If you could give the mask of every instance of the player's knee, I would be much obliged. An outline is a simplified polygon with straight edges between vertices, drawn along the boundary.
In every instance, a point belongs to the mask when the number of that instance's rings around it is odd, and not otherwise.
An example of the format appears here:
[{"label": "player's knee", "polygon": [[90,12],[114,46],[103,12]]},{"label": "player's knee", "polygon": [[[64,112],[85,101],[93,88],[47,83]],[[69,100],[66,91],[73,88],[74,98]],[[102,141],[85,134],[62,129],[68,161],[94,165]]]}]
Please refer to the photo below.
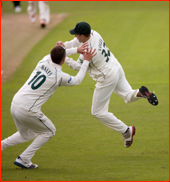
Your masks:
[{"label": "player's knee", "polygon": [[49,138],[47,137],[52,138],[55,134],[56,130],[55,126],[51,127],[50,127],[49,131],[47,131],[43,133],[44,137],[46,137]]},{"label": "player's knee", "polygon": [[92,111],[92,114],[95,118],[100,119],[105,117],[105,113],[101,112]]},{"label": "player's knee", "polygon": [[54,136],[56,132],[56,128],[54,126],[51,130],[52,138]]},{"label": "player's knee", "polygon": [[91,110],[91,112],[92,116],[96,117],[97,116],[97,112],[96,112],[93,110]]},{"label": "player's knee", "polygon": [[52,138],[55,134],[55,132],[51,131],[43,133],[43,136],[46,138]]}]

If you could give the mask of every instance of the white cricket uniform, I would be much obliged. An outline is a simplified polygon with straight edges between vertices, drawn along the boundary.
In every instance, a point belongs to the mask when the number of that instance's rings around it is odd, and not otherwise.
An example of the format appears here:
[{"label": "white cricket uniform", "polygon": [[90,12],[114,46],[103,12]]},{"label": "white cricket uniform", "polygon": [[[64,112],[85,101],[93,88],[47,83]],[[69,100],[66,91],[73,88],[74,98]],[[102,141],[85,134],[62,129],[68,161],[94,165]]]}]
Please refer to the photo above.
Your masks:
[{"label": "white cricket uniform", "polygon": [[[113,54],[109,50],[101,36],[96,31],[92,30],[90,39],[87,41],[91,48],[96,49],[97,55],[93,57],[88,68],[88,73],[97,83],[94,90],[92,106],[92,115],[104,124],[110,128],[115,130],[118,132],[123,133],[127,130],[128,126],[114,116],[112,113],[108,112],[110,98],[113,92],[114,92],[123,98],[126,103],[132,102],[137,100],[140,98],[136,97],[138,90],[132,90],[132,89],[125,77],[124,71],[123,71],[122,67]],[[78,62],[71,60],[73,59],[69,58],[64,62],[72,69],[79,70],[84,60],[83,56],[81,53],[77,61]],[[64,43],[66,49],[73,47],[78,47],[82,44],[76,37],[72,40]]]},{"label": "white cricket uniform", "polygon": [[[89,62],[87,61],[84,62],[80,70],[76,76],[71,76],[68,74],[63,72],[61,66],[52,62],[50,55],[46,55],[41,61],[39,61],[36,67],[28,79],[18,92],[15,95],[12,101],[11,108],[11,113],[15,122],[18,131],[11,136],[2,141],[1,142],[1,151],[8,147],[31,140],[35,138],[33,142],[20,156],[25,163],[30,163],[31,159],[36,151],[46,143],[55,133],[56,129],[51,120],[44,115],[41,111],[41,107],[53,94],[58,87],[63,86],[72,86],[80,84],[82,81],[88,68]],[[75,49],[66,50],[66,56],[77,53],[77,48],[73,48]]]},{"label": "white cricket uniform", "polygon": [[31,16],[32,16],[36,14],[37,10],[37,2],[38,2],[39,12],[39,18],[40,20],[44,19],[46,23],[47,24],[48,24],[50,20],[50,8],[48,2],[48,1],[28,1],[28,6],[27,11],[30,17]]}]

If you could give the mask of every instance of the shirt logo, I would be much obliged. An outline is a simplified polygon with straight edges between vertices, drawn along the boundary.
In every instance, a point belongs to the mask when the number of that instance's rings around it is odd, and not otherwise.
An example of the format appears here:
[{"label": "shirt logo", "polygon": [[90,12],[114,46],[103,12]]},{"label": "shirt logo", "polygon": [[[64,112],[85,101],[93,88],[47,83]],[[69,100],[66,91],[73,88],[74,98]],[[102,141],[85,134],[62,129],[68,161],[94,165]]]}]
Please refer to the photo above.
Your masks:
[{"label": "shirt logo", "polygon": [[72,79],[70,76],[70,80],[69,78],[68,82],[69,84]]},{"label": "shirt logo", "polygon": [[79,56],[80,63],[84,63],[83,62],[82,58],[81,60]]}]

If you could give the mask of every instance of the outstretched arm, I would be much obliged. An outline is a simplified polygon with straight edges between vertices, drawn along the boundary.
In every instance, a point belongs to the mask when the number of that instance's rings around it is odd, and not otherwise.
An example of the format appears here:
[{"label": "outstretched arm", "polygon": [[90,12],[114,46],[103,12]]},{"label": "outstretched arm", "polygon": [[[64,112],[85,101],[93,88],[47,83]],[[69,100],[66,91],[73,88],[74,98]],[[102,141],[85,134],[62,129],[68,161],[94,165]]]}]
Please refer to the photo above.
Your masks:
[{"label": "outstretched arm", "polygon": [[72,58],[66,57],[65,62],[66,65],[67,63],[67,67],[68,66],[72,69],[79,71],[82,65],[80,62],[76,61],[75,62]]},{"label": "outstretched arm", "polygon": [[62,41],[59,41],[55,44],[58,45],[65,47],[66,49],[74,47],[79,47],[81,44],[76,37],[70,41],[66,41],[64,44]]},{"label": "outstretched arm", "polygon": [[87,43],[85,43],[80,46],[81,47],[76,48],[72,48],[66,49],[66,56],[68,56],[78,53],[82,54],[86,51],[88,50],[89,46],[89,44]]},{"label": "outstretched arm", "polygon": [[[71,58],[67,57],[66,56],[65,63],[72,69],[79,71],[81,67],[82,63],[79,62],[81,61],[75,61]],[[89,47],[88,43],[86,43],[82,45],[78,48],[71,48],[73,49],[77,49],[77,53],[84,54],[89,48]],[[66,49],[66,55],[67,56],[68,56],[68,52],[67,51],[71,50],[70,49]]]}]

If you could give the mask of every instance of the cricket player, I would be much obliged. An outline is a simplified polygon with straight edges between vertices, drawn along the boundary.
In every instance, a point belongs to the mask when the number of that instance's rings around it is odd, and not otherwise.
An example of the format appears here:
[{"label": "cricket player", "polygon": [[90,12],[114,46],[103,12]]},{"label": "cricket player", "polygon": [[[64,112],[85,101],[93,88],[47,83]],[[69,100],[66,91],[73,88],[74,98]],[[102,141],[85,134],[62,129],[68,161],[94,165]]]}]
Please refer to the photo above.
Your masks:
[{"label": "cricket player", "polygon": [[[1,141],[1,151],[8,147],[28,141],[34,139],[33,141],[23,153],[16,158],[14,164],[20,167],[28,169],[38,168],[38,165],[31,162],[31,159],[37,150],[43,146],[47,142],[55,135],[56,129],[54,125],[51,120],[44,115],[41,111],[41,107],[53,94],[58,87],[63,86],[72,86],[80,84],[82,81],[89,65],[89,61],[96,55],[95,50],[92,51],[92,47],[88,52],[88,44],[84,44],[78,48],[66,49],[60,46],[56,46],[52,49],[50,54],[46,56],[40,61],[38,63],[36,67],[26,82],[22,87],[15,95],[12,101],[11,106],[11,113],[16,125],[18,131],[11,136]],[[69,58],[65,57],[76,53],[83,53],[85,61],[83,63],[77,75],[76,76],[72,76],[62,71],[62,64]]]},{"label": "cricket player", "polygon": [[48,1],[32,1],[28,1],[28,5],[27,10],[31,23],[34,23],[36,20],[37,4],[37,2],[38,2],[39,12],[39,18],[41,27],[44,28],[50,21],[50,8],[48,2]]},{"label": "cricket player", "polygon": [[[62,41],[58,41],[55,45],[61,45],[66,48],[77,47],[84,43],[88,43],[92,47],[96,49],[97,55],[93,57],[87,70],[92,79],[96,81],[95,90],[94,90],[91,113],[95,117],[105,125],[110,128],[122,134],[124,138],[124,147],[130,147],[133,141],[133,137],[135,134],[135,126],[128,126],[120,120],[113,115],[112,113],[108,112],[110,98],[113,92],[115,93],[124,99],[125,103],[135,102],[141,98],[147,98],[150,104],[157,106],[158,100],[156,96],[152,93],[144,86],[139,89],[133,90],[130,85],[126,79],[124,72],[122,67],[118,61],[106,45],[100,34],[93,30],[91,30],[91,26],[85,22],[78,22],[74,28],[70,30],[70,34],[75,35],[75,37],[73,40],[63,43]],[[79,70],[84,61],[84,56],[81,54],[76,62],[70,58],[65,63],[73,69]]]}]

